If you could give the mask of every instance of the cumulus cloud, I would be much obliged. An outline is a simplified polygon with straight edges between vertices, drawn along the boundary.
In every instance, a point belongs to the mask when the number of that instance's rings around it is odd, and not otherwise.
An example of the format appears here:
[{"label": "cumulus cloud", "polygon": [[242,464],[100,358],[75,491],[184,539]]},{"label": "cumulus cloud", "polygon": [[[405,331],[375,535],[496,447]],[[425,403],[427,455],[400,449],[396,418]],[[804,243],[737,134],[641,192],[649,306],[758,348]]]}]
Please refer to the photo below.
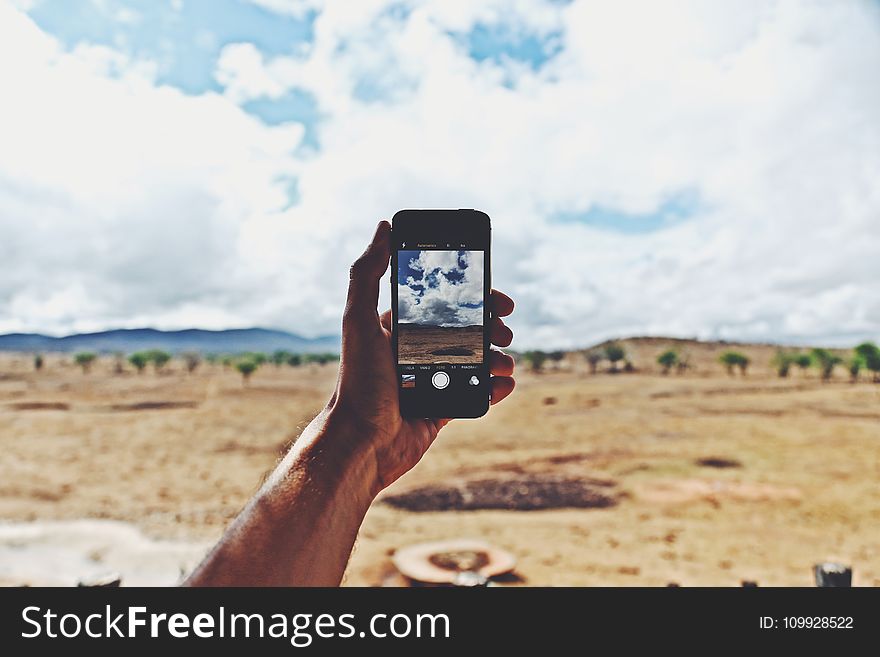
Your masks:
[{"label": "cumulus cloud", "polygon": [[188,97],[174,88],[155,86],[149,63],[131,61],[108,48],[83,45],[67,53],[21,13],[0,2],[0,83],[4,89],[0,122],[0,256],[5,275],[0,280],[0,330],[48,330],[54,332],[142,324],[250,325],[261,312],[261,296],[273,294],[271,280],[260,276],[251,262],[260,255],[248,251],[246,239],[252,220],[285,206],[288,200],[280,178],[294,165],[290,153],[302,138],[302,125],[268,128],[219,95]]},{"label": "cumulus cloud", "polygon": [[[279,57],[265,64],[281,85],[312,92],[326,118],[318,133],[323,148],[304,167],[300,181],[301,203],[287,213],[295,223],[322,212],[350,230],[366,215],[386,215],[401,207],[480,207],[493,216],[495,251],[493,279],[517,298],[519,311],[511,321],[519,331],[518,345],[576,345],[614,335],[644,333],[737,339],[847,342],[855,336],[877,337],[880,314],[880,271],[873,255],[880,247],[877,177],[880,172],[880,97],[874,79],[880,52],[878,8],[868,3],[676,3],[575,1],[571,3],[410,3],[408,13],[388,12],[388,3],[363,3],[356,12],[330,3],[315,22],[315,41],[306,57]],[[506,25],[507,33],[546,36],[562,30],[560,51],[537,68],[509,59],[475,61],[456,35],[493,22]],[[638,233],[560,219],[603,207],[616,213],[623,229],[628,216],[652,216],[682,194],[699,199],[683,218],[665,229]]]},{"label": "cumulus cloud", "polygon": [[[216,67],[224,95],[187,96],[152,82],[148,62],[124,62],[85,51],[66,53],[20,13],[0,3],[0,83],[5,91],[0,123],[0,252],[9,273],[0,285],[0,328],[68,328],[126,323],[271,324],[309,333],[336,332],[350,262],[362,248],[374,221],[404,207],[478,207],[493,217],[493,281],[519,302],[512,322],[519,346],[575,346],[614,335],[644,333],[741,339],[843,342],[880,333],[880,94],[875,75],[880,56],[880,10],[873,2],[731,2],[463,1],[334,3],[258,0],[264,6],[287,12],[317,11],[312,42],[288,56],[270,57],[248,43],[227,45]],[[281,97],[290,90],[306,91],[318,104],[317,149],[295,151],[303,130],[295,124],[270,129],[238,108],[249,100]],[[618,230],[583,219],[600,207],[618,222],[656,215],[682,195],[697,199],[680,220],[651,231]],[[477,27],[500,39],[556,44],[531,62],[514,54],[476,57],[468,38]],[[296,180],[297,203],[290,207],[284,192]]]},{"label": "cumulus cloud", "polygon": [[398,317],[401,322],[449,327],[456,326],[483,325],[483,251],[410,251],[399,254],[401,261],[406,263],[407,271],[400,270],[398,277]]}]

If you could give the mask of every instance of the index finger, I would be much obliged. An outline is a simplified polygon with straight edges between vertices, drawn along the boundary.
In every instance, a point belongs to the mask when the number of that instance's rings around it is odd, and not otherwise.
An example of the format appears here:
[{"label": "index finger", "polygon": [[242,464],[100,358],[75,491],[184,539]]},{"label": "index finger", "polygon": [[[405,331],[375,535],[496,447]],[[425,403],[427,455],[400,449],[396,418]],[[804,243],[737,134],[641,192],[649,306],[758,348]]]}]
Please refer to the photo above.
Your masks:
[{"label": "index finger", "polygon": [[513,312],[515,305],[513,300],[504,293],[492,288],[490,297],[491,309],[493,316],[498,317],[504,317],[509,315]]}]

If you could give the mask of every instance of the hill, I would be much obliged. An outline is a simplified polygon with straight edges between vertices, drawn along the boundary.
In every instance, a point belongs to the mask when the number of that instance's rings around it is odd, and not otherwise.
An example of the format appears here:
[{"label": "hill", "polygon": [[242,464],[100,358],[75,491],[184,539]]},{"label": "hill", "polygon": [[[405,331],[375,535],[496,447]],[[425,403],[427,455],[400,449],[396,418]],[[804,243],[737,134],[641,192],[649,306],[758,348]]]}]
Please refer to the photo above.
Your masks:
[{"label": "hill", "polygon": [[325,336],[314,338],[305,338],[285,331],[257,328],[218,330],[189,329],[173,331],[166,331],[149,328],[138,328],[76,334],[60,337],[23,333],[0,335],[0,351],[29,352],[60,352],[93,351],[101,353],[123,352],[127,353],[147,349],[161,349],[174,353],[189,351],[197,351],[205,353],[238,353],[250,351],[268,352],[280,349],[301,353],[339,352],[339,336]]}]

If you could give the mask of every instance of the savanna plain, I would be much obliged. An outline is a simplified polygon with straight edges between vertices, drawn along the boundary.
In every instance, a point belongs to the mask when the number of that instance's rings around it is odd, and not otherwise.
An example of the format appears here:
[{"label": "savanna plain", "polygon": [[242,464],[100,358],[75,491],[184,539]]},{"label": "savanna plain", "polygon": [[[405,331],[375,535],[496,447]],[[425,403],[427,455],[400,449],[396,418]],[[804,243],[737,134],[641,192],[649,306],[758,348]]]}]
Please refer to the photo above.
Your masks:
[{"label": "savanna plain", "polygon": [[[739,586],[744,579],[766,586],[813,584],[811,565],[828,559],[852,565],[854,586],[880,586],[880,386],[864,376],[853,384],[842,367],[825,383],[815,368],[795,368],[783,379],[771,365],[775,346],[736,345],[751,360],[747,372],[729,374],[717,358],[730,345],[648,339],[621,341],[635,372],[610,373],[607,361],[592,374],[583,353],[569,352],[535,372],[520,362],[516,392],[482,419],[451,422],[419,465],[381,495],[366,517],[344,582],[348,585],[400,584],[390,558],[395,550],[415,543],[461,537],[483,539],[514,554],[517,570],[503,585],[626,585]],[[152,541],[192,546],[168,565],[172,581],[193,565],[241,507],[332,392],[336,363],[259,367],[246,383],[234,368],[204,362],[191,373],[175,358],[159,371],[116,371],[112,357],[100,357],[86,375],[68,355],[50,354],[37,372],[30,354],[2,354],[0,364],[0,530],[63,521],[123,521]],[[17,529],[16,539],[0,537],[0,584],[66,583],[77,579],[76,564],[34,569],[36,551],[47,549]],[[663,375],[656,356],[671,346],[688,352],[689,368]],[[106,551],[90,549],[82,563],[113,565]]]}]

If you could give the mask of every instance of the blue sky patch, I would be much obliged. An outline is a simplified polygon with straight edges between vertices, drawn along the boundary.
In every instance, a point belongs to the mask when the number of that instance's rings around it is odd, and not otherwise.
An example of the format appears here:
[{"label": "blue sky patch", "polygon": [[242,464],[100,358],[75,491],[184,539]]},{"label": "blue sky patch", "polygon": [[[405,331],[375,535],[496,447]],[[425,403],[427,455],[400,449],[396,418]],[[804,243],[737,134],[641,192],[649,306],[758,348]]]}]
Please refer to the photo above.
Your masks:
[{"label": "blue sky patch", "polygon": [[522,31],[504,23],[492,24],[478,23],[466,34],[450,32],[451,36],[466,47],[470,57],[479,62],[489,60],[500,65],[507,59],[527,64],[535,71],[539,69],[562,50],[562,31],[556,31],[545,34]]},{"label": "blue sky patch", "polygon": [[244,0],[186,0],[176,3],[171,0],[106,0],[102,3],[61,0],[42,0],[28,13],[39,26],[57,38],[69,49],[83,42],[113,47],[133,57],[157,61],[159,68],[159,82],[172,85],[190,94],[222,90],[213,77],[220,49],[229,43],[250,42],[268,56],[292,53],[299,44],[312,41],[315,12],[309,13],[301,19],[271,12]]},{"label": "blue sky patch", "polygon": [[557,223],[577,223],[612,232],[627,234],[644,234],[666,229],[689,220],[701,208],[700,195],[694,190],[687,190],[673,195],[659,206],[654,212],[638,214],[624,212],[611,207],[595,203],[586,212],[565,212],[554,215],[550,220]]}]

